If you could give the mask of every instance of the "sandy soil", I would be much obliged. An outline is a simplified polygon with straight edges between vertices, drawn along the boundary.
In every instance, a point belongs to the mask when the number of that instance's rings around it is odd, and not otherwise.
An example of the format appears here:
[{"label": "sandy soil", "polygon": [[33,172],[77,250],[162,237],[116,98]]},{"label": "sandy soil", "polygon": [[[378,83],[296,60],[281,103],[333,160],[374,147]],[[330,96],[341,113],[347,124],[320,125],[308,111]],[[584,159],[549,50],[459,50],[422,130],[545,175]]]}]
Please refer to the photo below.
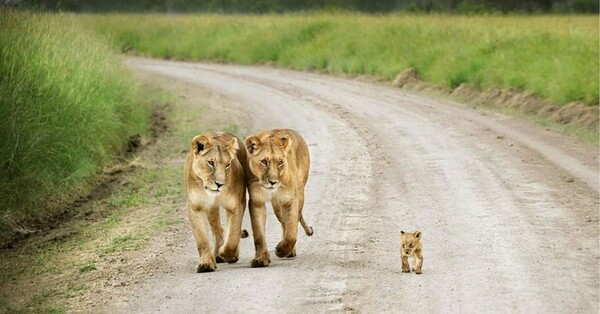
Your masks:
[{"label": "sandy soil", "polygon": [[[532,124],[501,115],[407,93],[391,87],[307,73],[261,67],[184,63],[130,58],[129,65],[150,75],[167,76],[172,84],[186,84],[189,98],[205,96],[206,116],[223,108],[245,122],[242,131],[254,132],[273,127],[295,128],[306,138],[313,159],[303,215],[316,232],[312,238],[300,234],[296,259],[278,259],[272,251],[272,265],[261,269],[249,268],[254,252],[252,240],[242,240],[239,263],[219,265],[215,273],[195,274],[197,257],[190,228],[181,227],[157,244],[162,262],[137,284],[124,287],[101,309],[108,312],[325,312],[586,312],[598,313],[599,269],[599,173],[597,148]],[[399,230],[423,232],[424,262],[422,275],[400,273]],[[280,229],[269,207],[267,242],[273,250],[280,237]],[[247,213],[243,227],[251,231]]]}]

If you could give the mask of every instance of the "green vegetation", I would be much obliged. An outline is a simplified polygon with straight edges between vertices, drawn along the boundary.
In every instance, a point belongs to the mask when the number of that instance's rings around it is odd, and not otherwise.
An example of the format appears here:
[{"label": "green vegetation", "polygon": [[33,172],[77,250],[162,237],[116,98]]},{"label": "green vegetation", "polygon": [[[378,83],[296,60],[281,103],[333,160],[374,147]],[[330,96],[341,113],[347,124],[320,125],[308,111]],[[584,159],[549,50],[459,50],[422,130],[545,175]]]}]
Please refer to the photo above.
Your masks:
[{"label": "green vegetation", "polygon": [[99,250],[100,255],[110,254],[116,252],[120,251],[135,250],[141,248],[146,242],[146,238],[143,237],[141,233],[139,234],[133,234],[129,233],[129,234],[122,235],[114,237],[108,245],[101,248]]},{"label": "green vegetation", "polygon": [[91,262],[83,265],[79,268],[79,271],[82,273],[84,273],[96,270],[97,268],[95,263]]},{"label": "green vegetation", "polygon": [[16,5],[39,7],[51,10],[92,12],[124,11],[147,12],[214,12],[237,13],[257,13],[303,11],[354,11],[387,13],[398,11],[423,12],[467,12],[471,13],[492,12],[525,12],[529,13],[540,12],[575,12],[598,13],[598,0],[592,0],[439,0],[294,0],[153,0],[59,0],[9,0]]},{"label": "green vegetation", "polygon": [[131,76],[123,69],[119,57],[99,39],[95,33],[85,29],[76,16],[38,14],[0,9],[0,138],[0,232],[16,227],[22,219],[43,217],[50,214],[49,209],[86,191],[102,166],[112,161],[123,149],[129,136],[135,134],[144,134],[148,126],[148,108],[140,104],[138,91]]},{"label": "green vegetation", "polygon": [[252,16],[202,15],[168,16],[164,15],[90,15],[82,16],[83,21],[107,38],[120,51],[132,50],[145,56],[191,60],[217,60],[244,64],[271,63],[296,69],[325,70],[334,73],[367,74],[390,80],[403,70],[414,67],[423,80],[451,88],[467,82],[481,87],[513,88],[531,91],[558,104],[580,101],[593,105],[598,105],[599,65],[599,45],[598,16],[498,16],[398,15],[378,16],[354,14],[316,15],[274,15]]},{"label": "green vegetation", "polygon": [[[188,124],[213,126],[208,123],[190,123],[188,119],[205,106],[197,102],[184,107],[175,96],[164,92],[162,84],[147,83],[139,86],[141,94],[145,95],[147,101],[153,103],[166,112],[170,106],[175,106],[174,114],[168,116],[170,129],[158,143],[148,146],[137,154],[135,170],[124,170],[120,175],[118,188],[104,198],[90,200],[81,206],[80,210],[88,214],[70,220],[47,232],[35,234],[27,240],[27,244],[15,249],[4,250],[0,263],[0,296],[0,313],[18,313],[22,312],[59,313],[73,311],[73,304],[82,305],[77,297],[90,292],[91,287],[102,289],[106,279],[116,274],[135,272],[129,262],[136,259],[139,250],[143,250],[154,243],[150,240],[185,222],[183,187],[181,176],[182,162],[172,162],[183,158],[181,137],[188,136]],[[153,112],[163,117],[163,112]],[[130,164],[126,160],[123,165]]]}]

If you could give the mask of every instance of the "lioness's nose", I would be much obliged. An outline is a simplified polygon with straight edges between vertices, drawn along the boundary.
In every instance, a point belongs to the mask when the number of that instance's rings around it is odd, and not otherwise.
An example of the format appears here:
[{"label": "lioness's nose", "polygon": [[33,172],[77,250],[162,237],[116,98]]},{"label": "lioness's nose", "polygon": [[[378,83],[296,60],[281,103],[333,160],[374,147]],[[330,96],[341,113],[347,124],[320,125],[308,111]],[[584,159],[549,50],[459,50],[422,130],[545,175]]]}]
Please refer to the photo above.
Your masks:
[{"label": "lioness's nose", "polygon": [[268,180],[268,181],[271,185],[275,185],[278,181],[274,180]]},{"label": "lioness's nose", "polygon": [[222,183],[215,181],[215,183],[217,186],[217,188],[219,188],[223,186],[225,184],[223,183]]}]

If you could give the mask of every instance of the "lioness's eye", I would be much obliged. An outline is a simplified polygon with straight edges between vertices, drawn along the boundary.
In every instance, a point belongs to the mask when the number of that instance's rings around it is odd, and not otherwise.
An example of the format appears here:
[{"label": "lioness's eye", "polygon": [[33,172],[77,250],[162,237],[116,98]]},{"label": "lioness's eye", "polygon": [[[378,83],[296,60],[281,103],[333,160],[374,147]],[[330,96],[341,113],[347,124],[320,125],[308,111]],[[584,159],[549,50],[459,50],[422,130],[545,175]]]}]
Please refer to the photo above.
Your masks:
[{"label": "lioness's eye", "polygon": [[279,164],[280,167],[283,166],[284,162],[285,161],[281,160],[280,159]]},{"label": "lioness's eye", "polygon": [[261,163],[262,165],[266,166],[267,164],[267,160],[265,159],[266,160],[262,160]]},{"label": "lioness's eye", "polygon": [[228,169],[231,165],[231,163],[228,163],[225,168]]},{"label": "lioness's eye", "polygon": [[214,162],[212,161],[208,161],[208,164],[212,167],[214,167]]}]

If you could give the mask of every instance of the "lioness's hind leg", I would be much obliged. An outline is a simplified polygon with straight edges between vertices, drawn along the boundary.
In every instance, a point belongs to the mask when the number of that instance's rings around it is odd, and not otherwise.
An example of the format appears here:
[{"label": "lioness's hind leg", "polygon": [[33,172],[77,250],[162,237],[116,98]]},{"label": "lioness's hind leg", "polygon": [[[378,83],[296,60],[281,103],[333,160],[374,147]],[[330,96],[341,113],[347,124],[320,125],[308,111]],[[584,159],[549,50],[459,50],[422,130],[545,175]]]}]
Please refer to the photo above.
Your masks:
[{"label": "lioness's hind leg", "polygon": [[282,211],[282,206],[276,203],[274,203],[272,204],[274,213],[276,217],[280,223],[282,230],[282,237],[284,236],[285,232],[285,219],[284,214]]},{"label": "lioness's hind leg", "polygon": [[312,227],[307,225],[304,219],[302,212],[303,212],[304,200],[304,192],[302,191],[299,196],[298,204],[299,208],[299,221],[305,232],[308,236],[312,236],[313,234],[313,229]]},{"label": "lioness's hind leg", "polygon": [[312,227],[307,225],[303,217],[302,213],[300,213],[299,221],[305,232],[308,236],[312,236],[313,234],[313,229]]}]

